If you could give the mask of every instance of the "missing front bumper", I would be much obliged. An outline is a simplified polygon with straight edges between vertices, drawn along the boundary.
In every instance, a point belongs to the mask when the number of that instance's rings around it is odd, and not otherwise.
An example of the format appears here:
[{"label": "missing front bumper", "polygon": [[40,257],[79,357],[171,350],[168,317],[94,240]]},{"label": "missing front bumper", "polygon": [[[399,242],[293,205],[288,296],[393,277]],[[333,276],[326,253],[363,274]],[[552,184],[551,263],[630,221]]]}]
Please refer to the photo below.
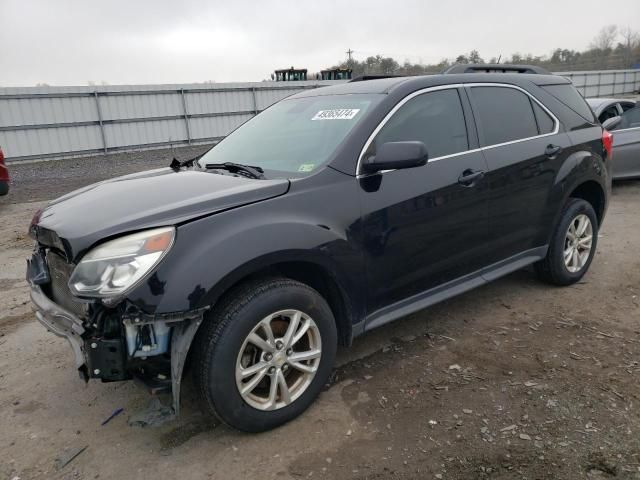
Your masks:
[{"label": "missing front bumper", "polygon": [[[109,372],[116,363],[113,357],[118,357],[125,361],[126,354],[118,348],[120,344],[124,350],[124,342],[118,339],[119,345],[103,343],[107,340],[96,338],[91,338],[91,332],[86,332],[81,319],[48,298],[39,285],[31,283],[31,298],[34,311],[39,322],[52,333],[67,340],[73,351],[75,365],[83,379],[100,378],[104,381],[111,381],[126,378],[114,378],[122,373],[125,369],[119,369],[119,373],[112,378],[105,376],[105,372]],[[170,349],[171,386],[173,412],[177,415],[180,410],[180,396],[182,375],[189,350],[194,337],[207,308],[203,308],[191,311],[147,318],[140,315],[136,317],[150,322],[156,319],[170,322],[172,326]],[[99,353],[105,349],[113,355],[106,355]],[[103,362],[90,359],[97,355]],[[90,352],[86,349],[96,349]]]},{"label": "missing front bumper", "polygon": [[66,339],[71,346],[74,356],[75,366],[81,371],[86,368],[86,358],[84,350],[84,342],[82,336],[85,330],[80,319],[70,312],[50,300],[44,293],[39,285],[31,284],[31,296],[32,306],[35,312],[37,320],[51,332],[58,336]]}]

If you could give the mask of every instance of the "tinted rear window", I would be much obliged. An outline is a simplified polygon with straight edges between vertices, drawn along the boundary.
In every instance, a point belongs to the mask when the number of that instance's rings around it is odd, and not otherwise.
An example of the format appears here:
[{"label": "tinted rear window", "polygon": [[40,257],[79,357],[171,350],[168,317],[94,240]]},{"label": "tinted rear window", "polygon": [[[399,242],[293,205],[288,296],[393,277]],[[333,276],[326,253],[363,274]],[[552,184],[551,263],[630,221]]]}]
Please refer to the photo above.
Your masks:
[{"label": "tinted rear window", "polygon": [[477,117],[479,130],[481,135],[481,142],[483,146],[487,146],[538,136],[538,128],[531,104],[527,95],[516,89],[504,87],[472,87],[471,92],[471,97],[475,113]]},{"label": "tinted rear window", "polygon": [[584,99],[576,89],[571,84],[563,84],[561,85],[542,85],[541,87],[583,118],[590,122],[595,122],[595,118],[590,108]]}]

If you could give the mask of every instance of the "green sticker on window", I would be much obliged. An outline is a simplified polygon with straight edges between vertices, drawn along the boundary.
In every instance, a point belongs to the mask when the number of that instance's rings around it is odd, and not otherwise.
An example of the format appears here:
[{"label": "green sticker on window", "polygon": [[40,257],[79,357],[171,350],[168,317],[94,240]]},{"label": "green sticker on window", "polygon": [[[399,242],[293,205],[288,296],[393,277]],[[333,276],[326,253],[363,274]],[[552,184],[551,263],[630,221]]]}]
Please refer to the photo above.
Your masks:
[{"label": "green sticker on window", "polygon": [[298,170],[300,172],[309,172],[313,170],[315,166],[315,164],[301,164]]}]

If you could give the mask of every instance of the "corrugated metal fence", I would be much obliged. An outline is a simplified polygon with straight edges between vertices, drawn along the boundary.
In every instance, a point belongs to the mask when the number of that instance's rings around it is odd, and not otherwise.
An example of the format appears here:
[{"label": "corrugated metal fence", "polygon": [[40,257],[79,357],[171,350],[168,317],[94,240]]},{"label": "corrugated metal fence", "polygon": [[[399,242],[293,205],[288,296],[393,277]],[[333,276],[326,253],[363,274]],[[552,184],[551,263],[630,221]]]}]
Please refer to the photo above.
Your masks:
[{"label": "corrugated metal fence", "polygon": [[8,160],[22,160],[38,158],[78,156],[137,149],[154,148],[170,145],[182,145],[214,142],[222,138],[239,125],[275,102],[302,90],[337,83],[329,81],[307,81],[303,82],[281,83],[271,82],[220,84],[122,86],[54,87],[0,88],[0,143]]},{"label": "corrugated metal fence", "polygon": [[624,94],[637,93],[640,89],[640,70],[635,69],[633,70],[612,70],[596,71],[574,72],[554,72],[555,74],[568,77],[583,96],[587,98],[598,97],[609,97]]},{"label": "corrugated metal fence", "polygon": [[[315,88],[341,82],[331,81],[307,81],[286,83],[267,82],[253,83],[174,85],[0,88],[0,144],[9,160],[24,160],[37,158],[68,157],[166,146],[170,144],[180,145],[216,142],[239,125],[278,100],[304,89]],[[612,70],[585,72],[557,72],[569,77],[585,97],[608,96],[637,92],[640,88],[640,70]]]}]

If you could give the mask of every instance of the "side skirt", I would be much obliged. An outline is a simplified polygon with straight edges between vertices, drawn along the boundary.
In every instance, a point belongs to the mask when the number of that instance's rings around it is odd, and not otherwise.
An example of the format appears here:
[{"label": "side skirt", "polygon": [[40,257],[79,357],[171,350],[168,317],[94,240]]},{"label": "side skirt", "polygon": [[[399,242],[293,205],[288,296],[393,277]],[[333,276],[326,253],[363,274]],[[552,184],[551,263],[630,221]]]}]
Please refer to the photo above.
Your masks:
[{"label": "side skirt", "polygon": [[368,315],[365,321],[354,325],[354,336],[373,329],[397,319],[408,315],[497,279],[542,259],[547,255],[548,245],[525,251],[472,273],[451,281],[390,305]]}]

